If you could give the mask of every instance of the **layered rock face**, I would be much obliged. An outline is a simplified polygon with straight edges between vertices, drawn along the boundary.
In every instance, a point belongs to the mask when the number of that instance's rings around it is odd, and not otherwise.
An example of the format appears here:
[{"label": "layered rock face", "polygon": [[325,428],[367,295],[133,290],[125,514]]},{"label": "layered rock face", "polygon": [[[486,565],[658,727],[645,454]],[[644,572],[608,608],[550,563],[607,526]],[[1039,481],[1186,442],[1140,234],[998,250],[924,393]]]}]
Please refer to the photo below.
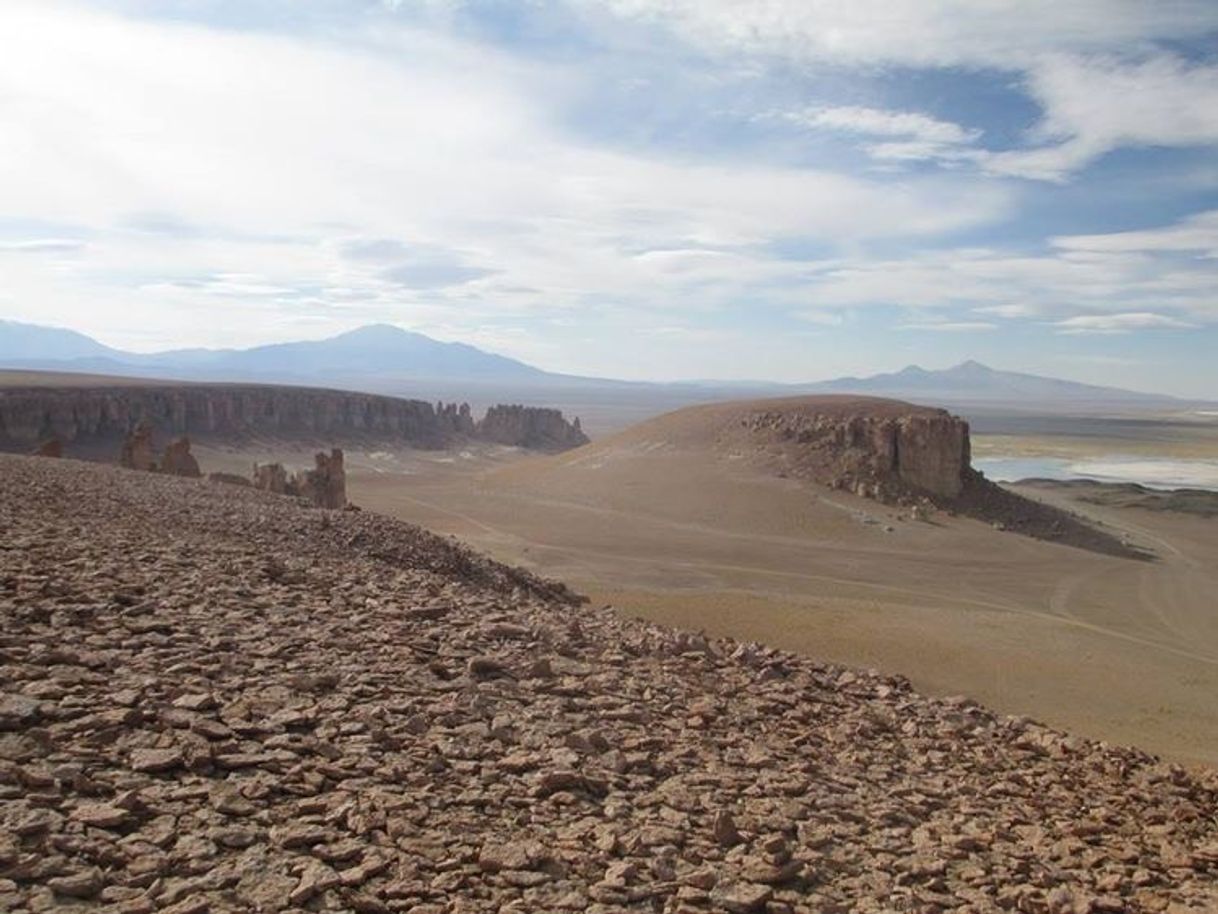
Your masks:
[{"label": "layered rock face", "polygon": [[242,438],[253,436],[287,439],[369,440],[399,442],[418,448],[440,448],[463,438],[487,440],[515,446],[558,448],[587,443],[581,432],[554,410],[511,406],[503,416],[496,413],[489,426],[475,421],[467,404],[432,404],[422,401],[340,391],[260,385],[200,385],[101,387],[41,387],[0,389],[0,444],[27,450],[31,444],[55,436],[69,446],[76,441],[118,440],[142,423],[164,437],[188,434],[202,440]]},{"label": "layered rock face", "polygon": [[578,416],[571,422],[567,422],[560,411],[554,409],[526,407],[519,405],[500,405],[490,408],[478,428],[478,436],[484,440],[534,449],[553,451],[563,451],[587,444],[589,440],[584,434]]},{"label": "layered rock face", "polygon": [[1150,555],[1056,507],[1019,496],[995,484],[970,467],[969,423],[944,411],[881,398],[828,396],[715,406],[716,447],[731,456],[743,455],[771,472],[839,489],[887,503],[908,506],[922,516],[933,504],[1021,534],[1127,558],[1146,559]]},{"label": "layered rock face", "polygon": [[177,914],[295,911],[412,914],[540,912],[753,912],[765,914],[1212,912],[1218,909],[1218,777],[983,709],[968,700],[929,698],[903,680],[620,618],[609,607],[580,607],[565,588],[493,562],[416,528],[369,513],[318,513],[268,493],[83,463],[0,457],[0,911],[91,910]]},{"label": "layered rock face", "polygon": [[933,410],[889,402],[882,408],[859,403],[852,409],[831,402],[819,407],[813,403],[801,409],[773,409],[754,412],[742,421],[746,428],[783,448],[794,468],[808,471],[823,483],[885,500],[922,492],[942,499],[954,499],[962,493],[971,464],[968,423],[942,410]]}]

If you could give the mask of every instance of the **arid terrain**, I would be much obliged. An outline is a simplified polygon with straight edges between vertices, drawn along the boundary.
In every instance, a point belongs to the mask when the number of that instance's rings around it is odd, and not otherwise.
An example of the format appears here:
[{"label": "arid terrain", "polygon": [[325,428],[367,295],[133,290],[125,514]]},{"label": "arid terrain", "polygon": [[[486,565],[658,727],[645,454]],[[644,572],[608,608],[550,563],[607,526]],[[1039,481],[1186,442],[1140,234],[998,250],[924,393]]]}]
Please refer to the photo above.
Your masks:
[{"label": "arid terrain", "polygon": [[[191,386],[189,397],[210,397],[208,411],[168,408],[174,397],[155,395],[169,430],[203,431],[193,447],[204,473],[222,471],[248,478],[253,462],[308,468],[315,448],[338,437],[346,446],[347,493],[355,503],[459,538],[496,557],[565,581],[625,615],[771,644],[821,660],[901,673],[935,695],[966,694],[1009,713],[1026,714],[1098,738],[1132,744],[1183,762],[1218,765],[1218,625],[1210,595],[1218,590],[1218,541],[1206,496],[1166,498],[1108,487],[1037,485],[1019,491],[1080,516],[1109,555],[1070,546],[1080,522],[1058,513],[1037,528],[1048,542],[1014,534],[1002,520],[902,496],[888,506],[854,491],[903,493],[900,478],[880,479],[875,462],[814,416],[782,412],[807,400],[767,401],[741,418],[708,405],[653,419],[579,449],[548,457],[468,434],[474,420],[456,408],[393,400],[409,419],[404,438],[351,423],[347,403],[366,410],[377,398],[313,391],[327,407],[329,429],[298,427],[294,388],[273,388],[279,428],[213,426],[233,387]],[[1153,445],[1148,419],[1083,424],[1008,418],[1007,437],[980,437],[982,454],[1015,440],[1035,455],[1050,441],[1060,454],[1084,441]],[[936,411],[911,407],[909,431],[885,444],[920,484],[947,485],[969,456],[948,422],[935,439]],[[35,392],[27,437],[57,426],[77,432],[94,421],[89,398],[70,393],[71,410]],[[1165,454],[1194,458],[1208,455],[1210,425],[1170,417],[1162,431]],[[106,461],[117,458],[118,441],[83,433],[66,450]],[[874,426],[855,423],[847,433],[867,445],[902,414],[903,406]],[[545,410],[527,410],[517,418],[535,417],[561,437],[572,427]],[[505,440],[524,440],[530,424],[507,424]],[[144,393],[117,388],[111,396],[121,405]]]},{"label": "arid terrain", "polygon": [[261,911],[455,912],[470,911],[986,912],[1212,911],[1218,903],[1218,781],[1132,750],[1096,744],[959,699],[924,698],[902,679],[819,664],[778,650],[682,633],[576,603],[567,589],[491,562],[443,539],[375,514],[313,509],[300,500],[211,482],[62,460],[0,456],[0,613],[0,907],[12,912],[74,910],[184,914]]},{"label": "arid terrain", "polygon": [[771,644],[823,660],[904,673],[919,687],[940,694],[966,694],[1008,712],[1026,714],[1099,738],[1137,745],[1179,760],[1218,765],[1218,619],[1212,603],[1218,588],[1218,541],[1211,517],[1087,502],[1082,491],[1023,490],[1035,499],[1056,502],[1100,524],[1100,529],[1154,554],[1153,562],[1116,558],[996,530],[989,524],[940,512],[916,521],[911,512],[760,469],[745,456],[715,452],[687,431],[653,421],[560,456],[524,459],[503,452],[469,451],[440,459],[416,454],[349,456],[349,488],[353,501],[452,534],[498,557],[564,580],[627,615]]}]

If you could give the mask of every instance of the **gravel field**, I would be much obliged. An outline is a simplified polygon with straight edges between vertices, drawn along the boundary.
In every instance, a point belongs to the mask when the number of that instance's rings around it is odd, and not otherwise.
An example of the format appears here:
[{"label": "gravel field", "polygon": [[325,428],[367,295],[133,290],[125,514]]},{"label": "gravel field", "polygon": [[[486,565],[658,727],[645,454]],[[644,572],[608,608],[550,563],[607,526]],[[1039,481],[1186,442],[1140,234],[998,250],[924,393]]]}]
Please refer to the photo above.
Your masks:
[{"label": "gravel field", "polygon": [[780,651],[668,630],[583,604],[564,587],[495,563],[414,527],[367,512],[326,511],[247,489],[66,461],[0,457],[0,910],[152,912],[345,911],[363,912],[714,911],[743,912],[1212,912],[1218,909],[1218,774],[1163,763],[1142,752],[1094,743],[957,699],[923,698],[901,679],[819,664]]}]

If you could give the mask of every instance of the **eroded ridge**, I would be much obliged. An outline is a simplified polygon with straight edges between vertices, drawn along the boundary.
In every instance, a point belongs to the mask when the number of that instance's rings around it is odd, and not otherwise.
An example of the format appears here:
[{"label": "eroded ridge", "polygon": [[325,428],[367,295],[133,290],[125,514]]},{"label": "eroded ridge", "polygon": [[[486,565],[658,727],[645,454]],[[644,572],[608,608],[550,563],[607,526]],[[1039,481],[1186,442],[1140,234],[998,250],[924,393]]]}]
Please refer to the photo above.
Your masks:
[{"label": "eroded ridge", "polygon": [[375,515],[320,510],[254,490],[64,461],[0,456],[0,909],[21,912],[93,907],[118,912],[354,911],[431,913],[488,911],[1028,912],[1211,911],[1218,909],[1218,777],[1158,762],[1144,753],[1069,737],[1024,719],[997,716],[964,699],[927,699],[898,678],[816,664],[781,652],[662,629],[582,605],[563,587],[488,561],[446,540]]}]

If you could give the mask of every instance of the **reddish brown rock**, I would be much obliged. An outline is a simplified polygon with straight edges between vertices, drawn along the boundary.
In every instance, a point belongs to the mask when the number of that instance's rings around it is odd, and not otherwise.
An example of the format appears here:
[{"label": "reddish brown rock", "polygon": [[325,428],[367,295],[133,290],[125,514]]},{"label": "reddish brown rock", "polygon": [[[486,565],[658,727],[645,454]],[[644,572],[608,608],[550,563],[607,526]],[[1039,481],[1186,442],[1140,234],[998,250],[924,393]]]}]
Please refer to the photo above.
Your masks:
[{"label": "reddish brown rock", "polygon": [[341,509],[347,505],[343,450],[334,447],[328,456],[322,452],[315,454],[315,468],[297,473],[293,480],[293,486],[295,493],[307,498],[319,507],[333,509]]},{"label": "reddish brown rock", "polygon": [[865,496],[887,500],[923,493],[945,499],[955,499],[963,490],[970,464],[969,430],[967,422],[944,411],[887,400],[810,398],[755,411],[743,418],[742,427],[762,444],[786,455],[794,471],[829,485]]},{"label": "reddish brown rock", "polygon": [[58,438],[52,438],[43,442],[34,452],[34,456],[53,458],[62,458],[63,454],[63,442]]},{"label": "reddish brown rock", "polygon": [[127,468],[145,471],[153,471],[157,469],[153,448],[153,436],[151,426],[144,422],[140,422],[129,433],[125,439],[120,454],[120,465]]},{"label": "reddish brown rock", "polygon": [[182,436],[171,442],[165,449],[161,465],[161,472],[172,475],[196,478],[201,476],[199,465],[196,459],[190,452],[190,439],[186,436]]},{"label": "reddish brown rock", "polygon": [[253,487],[258,489],[276,494],[289,494],[289,477],[284,467],[278,463],[270,464],[255,464],[253,470]]}]

